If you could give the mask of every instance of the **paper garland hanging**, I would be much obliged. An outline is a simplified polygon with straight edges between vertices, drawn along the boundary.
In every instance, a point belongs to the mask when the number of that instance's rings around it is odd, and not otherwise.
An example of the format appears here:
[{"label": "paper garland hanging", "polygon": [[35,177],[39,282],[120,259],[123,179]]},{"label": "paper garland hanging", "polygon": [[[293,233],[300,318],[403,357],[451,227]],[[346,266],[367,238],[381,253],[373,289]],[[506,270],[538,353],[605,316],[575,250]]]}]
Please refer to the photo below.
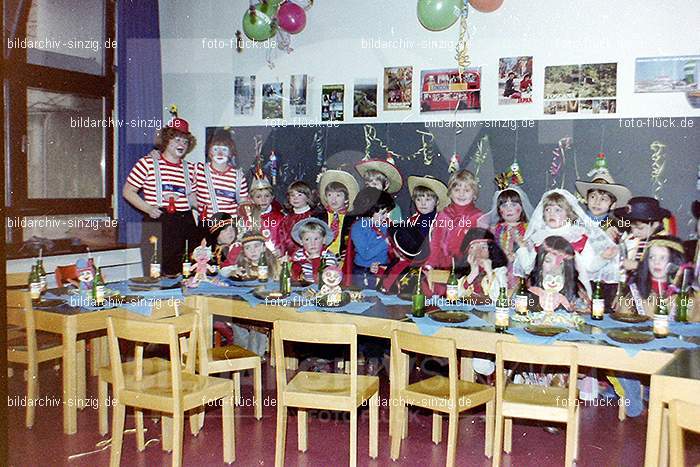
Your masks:
[{"label": "paper garland hanging", "polygon": [[468,0],[464,0],[464,5],[459,19],[460,25],[460,29],[458,39],[456,46],[456,53],[455,57],[457,62],[460,79],[462,77],[463,72],[471,63],[468,51],[468,41],[469,37],[467,27],[468,14],[469,4]]},{"label": "paper garland hanging", "polygon": [[665,149],[666,145],[664,143],[657,141],[653,141],[650,146],[652,153],[650,156],[651,166],[651,178],[654,185],[654,198],[660,201],[664,198],[661,197],[661,190],[668,179],[664,178],[664,173],[666,158]]},{"label": "paper garland hanging", "polygon": [[475,164],[474,175],[477,179],[481,166],[486,159],[489,153],[490,144],[488,135],[484,135],[479,142],[477,146],[477,150],[472,160]]},{"label": "paper garland hanging", "polygon": [[[557,183],[556,178],[559,174],[565,165],[566,159],[566,150],[570,149],[572,144],[572,138],[567,136],[568,137],[561,138],[558,143],[558,147],[552,151],[553,156],[548,173],[552,178],[551,187],[554,188]],[[565,178],[565,172],[562,177],[560,189],[561,187],[563,189]]]}]

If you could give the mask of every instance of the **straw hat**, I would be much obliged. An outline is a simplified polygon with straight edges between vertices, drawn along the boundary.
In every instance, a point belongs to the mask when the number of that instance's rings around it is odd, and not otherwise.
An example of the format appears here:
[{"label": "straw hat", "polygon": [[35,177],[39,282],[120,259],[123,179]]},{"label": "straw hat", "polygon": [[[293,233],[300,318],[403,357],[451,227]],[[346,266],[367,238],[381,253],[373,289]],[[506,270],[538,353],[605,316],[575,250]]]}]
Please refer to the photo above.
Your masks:
[{"label": "straw hat", "polygon": [[403,185],[403,177],[397,168],[394,164],[392,159],[385,160],[373,159],[366,160],[355,163],[355,168],[362,177],[364,178],[369,170],[374,170],[385,175],[389,181],[389,185],[386,191],[392,194],[399,192]]},{"label": "straw hat", "polygon": [[327,206],[326,193],[326,188],[330,183],[335,182],[342,184],[348,190],[348,210],[352,210],[353,203],[359,191],[359,186],[356,179],[348,172],[341,170],[327,170],[322,175],[319,184],[319,196],[324,206]]},{"label": "straw hat", "polygon": [[607,163],[605,158],[605,154],[599,153],[596,158],[594,169],[587,173],[587,176],[592,177],[590,182],[579,180],[575,182],[578,193],[585,199],[589,190],[599,190],[611,193],[616,199],[616,206],[624,206],[632,196],[631,191],[623,185],[616,184],[607,167]]},{"label": "straw hat", "polygon": [[424,176],[408,176],[408,188],[411,195],[413,197],[413,192],[416,187],[421,186],[425,187],[436,193],[438,197],[437,210],[439,211],[445,208],[449,203],[448,190],[446,185],[438,179],[429,175]]}]

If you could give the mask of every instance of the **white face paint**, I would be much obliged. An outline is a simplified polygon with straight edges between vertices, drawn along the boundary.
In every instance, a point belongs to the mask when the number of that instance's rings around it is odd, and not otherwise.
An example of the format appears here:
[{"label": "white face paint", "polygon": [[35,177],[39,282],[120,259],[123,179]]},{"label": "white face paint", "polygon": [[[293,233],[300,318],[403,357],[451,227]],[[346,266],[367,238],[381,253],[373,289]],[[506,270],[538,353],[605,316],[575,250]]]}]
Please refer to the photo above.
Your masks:
[{"label": "white face paint", "polygon": [[209,154],[212,159],[215,163],[220,165],[228,162],[230,155],[230,151],[227,146],[219,145],[215,145],[210,147]]}]

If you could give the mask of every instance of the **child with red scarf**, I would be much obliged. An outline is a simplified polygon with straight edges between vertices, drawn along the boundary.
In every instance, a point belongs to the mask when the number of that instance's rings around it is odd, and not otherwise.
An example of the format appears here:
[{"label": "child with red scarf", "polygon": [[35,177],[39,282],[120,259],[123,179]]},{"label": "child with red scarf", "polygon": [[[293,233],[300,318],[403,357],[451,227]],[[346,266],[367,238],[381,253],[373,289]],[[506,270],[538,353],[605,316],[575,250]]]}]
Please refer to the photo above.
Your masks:
[{"label": "child with red scarf", "polygon": [[279,236],[279,228],[284,217],[280,204],[274,199],[273,188],[269,181],[264,176],[260,170],[251,183],[249,201],[241,206],[239,211],[244,231],[255,230],[260,231],[265,238],[265,246],[271,251],[275,252],[276,256],[281,256],[281,244]]},{"label": "child with red scarf", "polygon": [[287,192],[288,204],[287,209],[287,213],[282,220],[279,226],[278,234],[280,251],[282,255],[290,255],[294,254],[298,247],[292,236],[292,229],[298,222],[312,216],[315,203],[312,189],[306,182],[298,180],[289,185]]}]

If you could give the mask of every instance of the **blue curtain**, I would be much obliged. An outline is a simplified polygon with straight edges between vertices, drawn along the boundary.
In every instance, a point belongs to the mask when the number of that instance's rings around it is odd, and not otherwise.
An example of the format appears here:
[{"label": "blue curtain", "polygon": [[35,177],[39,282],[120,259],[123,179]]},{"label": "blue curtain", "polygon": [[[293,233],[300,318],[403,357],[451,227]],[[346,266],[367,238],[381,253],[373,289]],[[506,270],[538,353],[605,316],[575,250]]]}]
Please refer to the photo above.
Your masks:
[{"label": "blue curtain", "polygon": [[117,2],[118,46],[117,64],[118,68],[118,116],[124,123],[118,129],[118,176],[116,197],[118,206],[119,232],[119,241],[129,244],[138,244],[141,240],[141,226],[142,214],[128,203],[121,195],[127,177],[134,163],[153,148],[154,139],[162,119],[162,83],[158,0],[124,0]]}]

